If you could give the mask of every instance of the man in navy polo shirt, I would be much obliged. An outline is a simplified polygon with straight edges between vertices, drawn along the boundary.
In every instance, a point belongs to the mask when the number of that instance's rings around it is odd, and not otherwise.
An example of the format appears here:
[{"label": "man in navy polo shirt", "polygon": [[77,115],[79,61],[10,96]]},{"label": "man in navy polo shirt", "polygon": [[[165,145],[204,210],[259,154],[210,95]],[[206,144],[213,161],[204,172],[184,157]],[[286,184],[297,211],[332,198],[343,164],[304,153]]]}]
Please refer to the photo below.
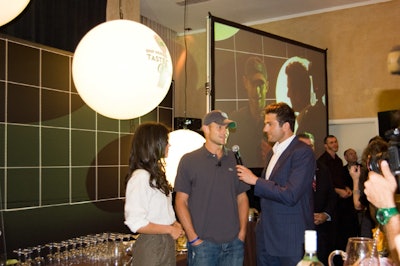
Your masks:
[{"label": "man in navy polo shirt", "polygon": [[243,266],[244,244],[248,215],[249,204],[246,191],[251,187],[238,179],[236,168],[236,160],[232,151],[225,148],[229,134],[229,128],[236,128],[236,123],[228,118],[227,114],[219,110],[210,111],[204,118],[202,128],[206,141],[203,147],[183,156],[178,167],[174,190],[176,191],[175,207],[178,218],[185,230],[188,241],[188,265],[222,265]]}]

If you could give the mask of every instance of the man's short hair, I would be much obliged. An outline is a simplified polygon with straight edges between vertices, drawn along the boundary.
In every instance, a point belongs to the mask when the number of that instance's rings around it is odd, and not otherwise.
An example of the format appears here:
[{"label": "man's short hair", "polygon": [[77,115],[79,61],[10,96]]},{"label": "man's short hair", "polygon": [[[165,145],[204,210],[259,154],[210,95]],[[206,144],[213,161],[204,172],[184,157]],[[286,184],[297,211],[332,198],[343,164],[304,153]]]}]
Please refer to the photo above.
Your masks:
[{"label": "man's short hair", "polygon": [[343,154],[345,157],[347,153],[348,152],[351,150],[355,150],[353,148],[349,148],[345,150]]},{"label": "man's short hair", "polygon": [[285,122],[289,122],[290,128],[294,133],[294,129],[296,117],[294,112],[292,108],[287,104],[283,102],[278,102],[280,103],[274,103],[270,104],[265,107],[265,114],[267,114],[271,113],[276,114],[277,120],[278,121],[280,126],[282,126]]},{"label": "man's short hair", "polygon": [[330,138],[334,138],[338,139],[333,135],[329,135],[325,137],[324,140],[324,144],[327,144],[327,140]]},{"label": "man's short hair", "polygon": [[315,141],[315,139],[312,133],[307,132],[304,132],[297,134],[298,139],[299,138],[310,139],[313,145]]}]

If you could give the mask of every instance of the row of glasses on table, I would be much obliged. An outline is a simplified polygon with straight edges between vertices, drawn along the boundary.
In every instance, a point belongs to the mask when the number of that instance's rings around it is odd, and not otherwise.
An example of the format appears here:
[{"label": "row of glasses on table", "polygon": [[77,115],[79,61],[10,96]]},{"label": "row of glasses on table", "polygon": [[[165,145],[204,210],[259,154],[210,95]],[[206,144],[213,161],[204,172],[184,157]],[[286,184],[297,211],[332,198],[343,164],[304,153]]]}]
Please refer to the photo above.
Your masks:
[{"label": "row of glasses on table", "polygon": [[[20,248],[14,251],[17,256],[17,266],[21,266],[64,265],[62,266],[85,264],[103,266],[111,266],[130,265],[132,258],[132,250],[135,242],[138,235],[115,233],[101,233],[99,234],[93,234],[69,239],[64,241],[48,243],[44,245],[38,245],[34,247],[26,248]],[[45,249],[47,251],[45,257],[43,254]]]}]

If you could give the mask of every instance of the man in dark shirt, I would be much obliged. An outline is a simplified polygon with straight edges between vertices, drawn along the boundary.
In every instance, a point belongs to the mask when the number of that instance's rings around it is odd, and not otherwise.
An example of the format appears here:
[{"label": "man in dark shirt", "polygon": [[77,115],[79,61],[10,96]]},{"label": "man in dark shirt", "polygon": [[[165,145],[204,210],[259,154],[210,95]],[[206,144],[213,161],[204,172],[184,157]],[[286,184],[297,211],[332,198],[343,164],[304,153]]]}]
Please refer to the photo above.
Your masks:
[{"label": "man in dark shirt", "polygon": [[204,117],[202,128],[206,141],[203,147],[184,155],[180,161],[177,172],[174,189],[176,193],[175,206],[176,213],[186,233],[188,241],[188,265],[226,265],[239,266],[243,265],[244,253],[244,244],[249,212],[248,200],[246,192],[250,187],[238,179],[236,168],[236,161],[234,153],[225,147],[229,134],[229,129],[236,128],[236,122],[229,119],[226,113],[219,110],[213,110]]},{"label": "man in dark shirt", "polygon": [[336,209],[336,215],[334,216],[332,229],[332,236],[335,236],[334,247],[336,249],[345,250],[347,243],[349,237],[353,237],[358,235],[358,221],[353,202],[352,193],[353,186],[352,181],[346,180],[343,169],[343,163],[336,153],[339,149],[337,138],[332,135],[328,135],[324,140],[325,152],[318,158],[318,162],[325,164],[329,169],[336,194],[338,198]]},{"label": "man in dark shirt", "polygon": [[[337,203],[337,198],[330,175],[329,169],[321,162],[317,162],[317,167],[315,173],[313,185],[314,205],[314,222],[318,237],[317,240],[317,254],[319,259],[324,265],[328,265],[328,258],[330,253],[333,249],[333,241],[330,235],[332,224],[332,219]],[[314,139],[312,133],[305,132],[297,135],[299,140],[310,146],[315,152],[314,145]]]}]

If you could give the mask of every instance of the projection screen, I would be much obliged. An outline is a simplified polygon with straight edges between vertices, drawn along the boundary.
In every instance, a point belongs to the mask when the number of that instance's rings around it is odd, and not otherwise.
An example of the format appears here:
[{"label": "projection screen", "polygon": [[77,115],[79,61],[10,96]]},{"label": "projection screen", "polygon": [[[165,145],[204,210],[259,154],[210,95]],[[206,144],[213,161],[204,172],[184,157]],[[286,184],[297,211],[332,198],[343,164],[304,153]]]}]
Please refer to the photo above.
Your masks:
[{"label": "projection screen", "polygon": [[208,20],[208,65],[209,109],[219,109],[227,113],[229,117],[237,122],[237,129],[229,131],[228,148],[239,144],[241,155],[245,165],[250,168],[259,168],[265,166],[265,156],[271,146],[263,132],[264,117],[263,110],[266,105],[276,102],[285,102],[293,108],[297,116],[295,130],[296,134],[307,132],[314,138],[315,153],[318,157],[324,150],[323,140],[328,132],[328,118],[326,49],[322,49],[293,40],[288,39],[209,15]]}]

